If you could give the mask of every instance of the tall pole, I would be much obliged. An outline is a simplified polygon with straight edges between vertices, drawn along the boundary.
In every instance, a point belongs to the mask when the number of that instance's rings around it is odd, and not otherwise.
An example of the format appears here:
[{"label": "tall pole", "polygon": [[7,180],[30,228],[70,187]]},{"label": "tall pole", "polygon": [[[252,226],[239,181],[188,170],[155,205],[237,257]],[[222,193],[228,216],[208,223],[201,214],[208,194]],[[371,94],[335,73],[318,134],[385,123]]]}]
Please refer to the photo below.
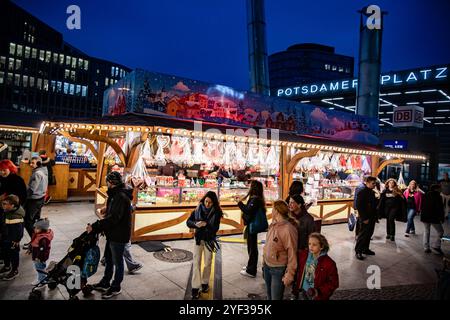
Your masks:
[{"label": "tall pole", "polygon": [[247,0],[247,25],[248,37],[249,59],[250,85],[250,91],[265,95],[270,95],[269,79],[268,74],[268,68],[267,49],[265,27],[264,0]]}]

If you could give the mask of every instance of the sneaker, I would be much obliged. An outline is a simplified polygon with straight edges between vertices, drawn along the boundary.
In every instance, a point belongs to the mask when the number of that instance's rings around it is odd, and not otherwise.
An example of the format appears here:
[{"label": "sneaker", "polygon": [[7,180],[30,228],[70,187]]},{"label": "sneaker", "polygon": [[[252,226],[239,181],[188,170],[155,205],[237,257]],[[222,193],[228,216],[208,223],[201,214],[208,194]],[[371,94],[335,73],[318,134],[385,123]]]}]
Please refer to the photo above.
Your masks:
[{"label": "sneaker", "polygon": [[411,235],[415,235],[415,231],[413,230],[411,231],[410,232]]},{"label": "sneaker", "polygon": [[247,270],[247,266],[243,266],[241,270],[245,270],[246,271]]},{"label": "sneaker", "polygon": [[257,276],[255,275],[253,275],[249,274],[246,270],[242,270],[241,269],[240,274],[247,277],[254,278]]},{"label": "sneaker", "polygon": [[426,253],[431,253],[431,250],[428,248],[423,251]]},{"label": "sneaker", "polygon": [[102,282],[99,282],[99,283],[92,285],[92,288],[97,291],[106,292],[110,287],[111,286]]},{"label": "sneaker", "polygon": [[200,295],[200,290],[197,288],[193,288],[192,291],[192,300],[196,300],[199,299]]},{"label": "sneaker", "polygon": [[108,299],[120,294],[121,292],[121,288],[115,288],[109,287],[102,295],[102,299]]},{"label": "sneaker", "polygon": [[388,236],[387,234],[386,239],[389,240],[391,236],[389,234]]},{"label": "sneaker", "polygon": [[395,241],[395,237],[393,236],[391,236],[390,239],[391,241]]},{"label": "sneaker", "polygon": [[35,280],[31,283],[31,285],[36,286],[40,283],[40,280],[37,279]]},{"label": "sneaker", "polygon": [[209,285],[207,284],[203,284],[201,285],[202,287],[201,292],[203,293],[207,293],[209,290]]},{"label": "sneaker", "polygon": [[356,258],[359,260],[363,260],[366,258],[360,253],[356,253]]},{"label": "sneaker", "polygon": [[141,264],[137,265],[137,266],[133,268],[128,271],[129,274],[134,274],[138,271],[144,267],[142,266],[144,265]]},{"label": "sneaker", "polygon": [[409,234],[407,233],[406,232],[404,236],[406,237],[409,237]]},{"label": "sneaker", "polygon": [[15,279],[18,275],[18,270],[11,270],[7,275],[2,277],[2,281],[3,280],[7,281]]},{"label": "sneaker", "polygon": [[2,266],[4,267],[1,269],[0,270],[0,274],[6,273],[11,271],[11,267]]},{"label": "sneaker", "polygon": [[368,249],[362,253],[366,255],[371,255],[371,256],[375,255],[375,252],[369,249]]},{"label": "sneaker", "polygon": [[24,249],[22,250],[28,250],[30,246],[30,244],[29,243],[25,243],[22,248]]},{"label": "sneaker", "polygon": [[444,255],[443,250],[442,252],[441,248],[432,248],[436,253],[440,255]]}]

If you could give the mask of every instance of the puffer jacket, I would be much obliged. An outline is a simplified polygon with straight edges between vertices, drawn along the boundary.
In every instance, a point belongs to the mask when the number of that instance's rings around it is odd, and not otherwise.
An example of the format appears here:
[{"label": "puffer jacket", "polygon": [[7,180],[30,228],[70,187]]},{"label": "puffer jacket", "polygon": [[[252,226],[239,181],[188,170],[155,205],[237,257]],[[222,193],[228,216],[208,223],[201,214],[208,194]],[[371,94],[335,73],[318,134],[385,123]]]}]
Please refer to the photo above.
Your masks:
[{"label": "puffer jacket", "polygon": [[46,262],[49,258],[51,247],[51,242],[54,237],[54,232],[49,228],[46,232],[38,233],[34,233],[30,243],[31,247],[30,248],[32,255],[32,260],[38,260],[41,262]]},{"label": "puffer jacket", "polygon": [[284,221],[272,222],[268,230],[266,237],[266,241],[263,250],[263,259],[265,264],[270,267],[281,267],[286,266],[285,278],[290,281],[294,280],[295,275],[297,268],[297,228],[285,219]]},{"label": "puffer jacket", "polygon": [[33,169],[32,174],[30,178],[27,190],[27,194],[29,199],[40,199],[44,197],[46,193],[48,186],[48,173],[46,167],[40,167]]}]

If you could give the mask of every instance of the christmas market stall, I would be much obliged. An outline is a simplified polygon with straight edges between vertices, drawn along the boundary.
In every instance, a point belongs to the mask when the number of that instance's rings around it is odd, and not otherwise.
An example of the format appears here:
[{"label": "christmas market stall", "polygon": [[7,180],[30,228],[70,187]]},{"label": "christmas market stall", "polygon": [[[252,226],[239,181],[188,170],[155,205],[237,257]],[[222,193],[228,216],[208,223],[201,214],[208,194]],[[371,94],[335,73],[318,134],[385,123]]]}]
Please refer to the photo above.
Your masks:
[{"label": "christmas market stall", "polygon": [[[132,241],[177,239],[193,237],[193,232],[186,225],[187,218],[207,191],[212,190],[217,193],[225,214],[221,222],[219,235],[242,233],[244,227],[237,201],[247,194],[250,180],[258,180],[263,183],[265,199],[269,208],[275,199],[286,199],[291,181],[302,180],[304,187],[306,200],[313,203],[310,211],[321,225],[346,221],[351,210],[355,187],[360,184],[364,175],[377,175],[387,164],[409,161],[424,161],[426,157],[377,149],[377,120],[352,114],[234,90],[230,88],[188,79],[136,70],[106,91],[104,97],[104,114],[102,118],[74,122],[46,121],[41,128],[41,133],[80,140],[87,144],[97,160],[96,177],[96,208],[103,206],[106,200],[105,176],[111,170],[121,171],[128,185],[134,188],[134,202],[136,206],[132,221]],[[272,218],[268,209],[268,219]]]}]

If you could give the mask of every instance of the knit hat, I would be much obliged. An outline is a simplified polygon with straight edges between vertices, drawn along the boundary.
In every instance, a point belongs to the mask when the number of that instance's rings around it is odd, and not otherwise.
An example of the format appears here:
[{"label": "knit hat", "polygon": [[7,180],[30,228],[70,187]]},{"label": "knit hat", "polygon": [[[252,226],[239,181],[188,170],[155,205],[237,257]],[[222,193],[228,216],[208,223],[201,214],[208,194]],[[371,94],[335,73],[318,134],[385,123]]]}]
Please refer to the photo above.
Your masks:
[{"label": "knit hat", "polygon": [[294,195],[290,197],[299,205],[304,205],[305,203],[304,199],[301,195],[297,194]]},{"label": "knit hat", "polygon": [[122,177],[119,172],[115,171],[111,172],[106,176],[106,181],[112,183],[110,184],[118,185],[123,183],[122,178]]},{"label": "knit hat", "polygon": [[50,223],[48,219],[46,218],[42,219],[41,219],[35,222],[34,227],[35,228],[41,229],[44,230],[48,230],[50,226]]}]

